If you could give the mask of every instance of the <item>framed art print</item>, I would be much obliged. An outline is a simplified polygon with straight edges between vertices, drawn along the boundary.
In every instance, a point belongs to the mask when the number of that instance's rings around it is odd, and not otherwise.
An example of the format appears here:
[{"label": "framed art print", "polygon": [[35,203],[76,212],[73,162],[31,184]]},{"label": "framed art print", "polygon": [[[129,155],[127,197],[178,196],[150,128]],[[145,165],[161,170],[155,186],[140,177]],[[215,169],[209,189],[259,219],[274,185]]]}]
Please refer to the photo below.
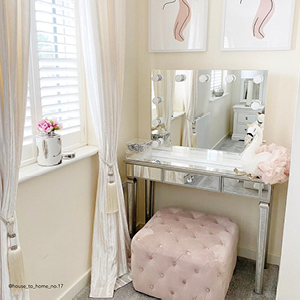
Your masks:
[{"label": "framed art print", "polygon": [[247,50],[290,50],[291,46],[291,42],[293,23],[295,0],[224,0],[223,15],[222,50],[228,51]]},{"label": "framed art print", "polygon": [[149,52],[177,52],[200,51],[206,51],[207,20],[208,8],[208,0],[149,0]]}]

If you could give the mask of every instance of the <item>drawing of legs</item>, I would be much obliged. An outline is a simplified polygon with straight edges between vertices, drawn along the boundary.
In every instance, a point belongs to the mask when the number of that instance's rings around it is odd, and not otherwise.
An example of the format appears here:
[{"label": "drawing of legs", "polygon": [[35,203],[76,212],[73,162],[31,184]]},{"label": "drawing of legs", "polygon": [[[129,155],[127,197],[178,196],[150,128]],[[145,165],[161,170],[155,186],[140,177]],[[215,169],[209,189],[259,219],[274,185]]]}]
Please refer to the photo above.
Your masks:
[{"label": "drawing of legs", "polygon": [[261,0],[261,2],[253,23],[253,36],[259,39],[265,39],[264,28],[272,17],[275,11],[275,0]]},{"label": "drawing of legs", "polygon": [[[175,22],[174,29],[174,36],[177,41],[182,42],[183,42],[185,38],[184,37],[183,32],[189,23],[191,18],[191,8],[188,2],[188,0],[179,0],[179,11]],[[168,2],[163,6],[163,10],[164,9],[166,5],[172,3],[176,2],[176,0]]]}]

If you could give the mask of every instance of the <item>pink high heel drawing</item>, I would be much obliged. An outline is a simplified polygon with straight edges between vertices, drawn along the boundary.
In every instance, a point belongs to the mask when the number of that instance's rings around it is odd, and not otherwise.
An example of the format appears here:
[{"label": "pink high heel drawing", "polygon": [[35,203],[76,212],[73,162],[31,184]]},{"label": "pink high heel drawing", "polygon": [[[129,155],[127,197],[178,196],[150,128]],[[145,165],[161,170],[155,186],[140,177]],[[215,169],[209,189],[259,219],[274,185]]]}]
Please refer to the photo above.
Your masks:
[{"label": "pink high heel drawing", "polygon": [[[175,23],[173,32],[174,34],[175,39],[180,42],[183,42],[185,38],[183,34],[183,32],[189,23],[191,18],[191,8],[189,4],[188,0],[179,0],[179,9],[177,17]],[[168,2],[164,4],[163,9],[164,9],[166,5],[172,3],[174,3],[178,0],[173,0],[175,1]]]},{"label": "pink high heel drawing", "polygon": [[[260,5],[257,12],[253,22],[252,29],[253,27],[253,36],[259,39],[264,39],[265,37],[264,29],[265,27],[272,17],[275,11],[275,0],[261,0]],[[243,0],[240,0],[241,4]]]}]

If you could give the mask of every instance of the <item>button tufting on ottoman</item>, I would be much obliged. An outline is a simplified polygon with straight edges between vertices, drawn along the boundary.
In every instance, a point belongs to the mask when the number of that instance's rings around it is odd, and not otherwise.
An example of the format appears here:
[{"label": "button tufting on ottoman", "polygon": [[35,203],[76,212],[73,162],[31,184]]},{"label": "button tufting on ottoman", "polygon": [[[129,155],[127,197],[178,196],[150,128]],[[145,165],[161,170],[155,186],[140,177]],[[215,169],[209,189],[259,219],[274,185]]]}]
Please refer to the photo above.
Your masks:
[{"label": "button tufting on ottoman", "polygon": [[201,212],[185,211],[175,208],[169,208],[158,211],[145,226],[134,237],[132,241],[132,276],[134,288],[138,291],[165,300],[169,299],[188,300],[196,299],[201,300],[224,300],[235,267],[237,255],[238,229],[237,224],[225,217],[207,215]]}]

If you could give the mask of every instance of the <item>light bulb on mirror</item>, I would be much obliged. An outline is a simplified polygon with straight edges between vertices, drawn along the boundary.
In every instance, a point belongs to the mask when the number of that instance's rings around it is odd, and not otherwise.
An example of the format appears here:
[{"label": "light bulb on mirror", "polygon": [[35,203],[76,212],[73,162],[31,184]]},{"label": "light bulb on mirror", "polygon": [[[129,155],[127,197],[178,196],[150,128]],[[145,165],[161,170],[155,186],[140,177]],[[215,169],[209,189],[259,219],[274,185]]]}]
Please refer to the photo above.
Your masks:
[{"label": "light bulb on mirror", "polygon": [[163,76],[159,74],[157,75],[153,75],[152,78],[153,81],[156,82],[162,81],[163,77]]},{"label": "light bulb on mirror", "polygon": [[254,100],[251,104],[251,108],[254,110],[258,110],[261,106],[261,102],[258,100]]},{"label": "light bulb on mirror", "polygon": [[264,77],[262,75],[258,75],[253,78],[253,81],[255,84],[259,84],[263,82],[264,81]]},{"label": "light bulb on mirror", "polygon": [[187,77],[185,77],[187,76],[183,74],[181,75],[179,74],[175,76],[175,81],[177,82],[181,82],[185,81]]},{"label": "light bulb on mirror", "polygon": [[236,81],[236,76],[234,74],[230,74],[225,77],[225,81],[228,83],[232,83]]},{"label": "light bulb on mirror", "polygon": [[163,138],[158,138],[157,140],[153,141],[152,146],[154,148],[156,148],[163,145],[164,141]]},{"label": "light bulb on mirror", "polygon": [[164,100],[160,97],[156,97],[152,99],[152,103],[156,105],[162,102]]},{"label": "light bulb on mirror", "polygon": [[199,78],[199,82],[204,83],[209,81],[210,80],[210,76],[207,74],[205,75],[200,75]]},{"label": "light bulb on mirror", "polygon": [[154,128],[160,125],[161,123],[162,125],[162,119],[160,118],[156,118],[158,119],[154,119],[152,122],[152,124]]}]

